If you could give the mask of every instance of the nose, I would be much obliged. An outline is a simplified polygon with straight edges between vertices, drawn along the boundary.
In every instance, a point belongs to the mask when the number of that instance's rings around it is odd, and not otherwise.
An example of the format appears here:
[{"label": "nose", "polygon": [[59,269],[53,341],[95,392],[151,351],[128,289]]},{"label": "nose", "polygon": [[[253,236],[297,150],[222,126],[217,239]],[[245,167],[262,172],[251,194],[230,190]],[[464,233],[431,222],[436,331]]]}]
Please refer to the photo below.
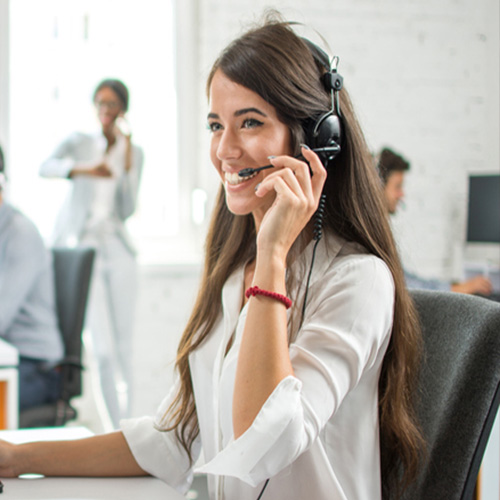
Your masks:
[{"label": "nose", "polygon": [[110,101],[100,101],[96,102],[96,107],[99,109],[105,109],[113,111],[117,110],[120,106],[118,102]]},{"label": "nose", "polygon": [[217,139],[216,149],[216,153],[217,157],[220,161],[225,161],[237,159],[241,156],[242,152],[241,144],[237,134],[229,128],[221,131],[221,132]]}]

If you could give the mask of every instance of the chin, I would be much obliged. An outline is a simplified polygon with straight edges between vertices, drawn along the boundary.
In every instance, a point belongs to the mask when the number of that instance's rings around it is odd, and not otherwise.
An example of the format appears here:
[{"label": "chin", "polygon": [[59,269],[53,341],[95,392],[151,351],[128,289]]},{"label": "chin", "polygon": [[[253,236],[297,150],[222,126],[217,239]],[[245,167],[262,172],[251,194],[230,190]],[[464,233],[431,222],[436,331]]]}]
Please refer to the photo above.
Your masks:
[{"label": "chin", "polygon": [[265,198],[259,198],[255,195],[253,193],[246,196],[240,196],[229,194],[225,190],[225,199],[227,208],[232,214],[242,216],[253,214],[256,212],[266,211],[272,204],[274,200],[274,193],[269,193]]},{"label": "chin", "polygon": [[229,203],[225,202],[228,209],[233,215],[244,216],[252,213],[252,211],[247,205],[243,206],[239,204]]},{"label": "chin", "polygon": [[252,213],[253,209],[256,208],[252,204],[247,201],[243,200],[237,200],[233,199],[226,194],[226,205],[228,209],[232,214],[237,215],[243,216]]}]

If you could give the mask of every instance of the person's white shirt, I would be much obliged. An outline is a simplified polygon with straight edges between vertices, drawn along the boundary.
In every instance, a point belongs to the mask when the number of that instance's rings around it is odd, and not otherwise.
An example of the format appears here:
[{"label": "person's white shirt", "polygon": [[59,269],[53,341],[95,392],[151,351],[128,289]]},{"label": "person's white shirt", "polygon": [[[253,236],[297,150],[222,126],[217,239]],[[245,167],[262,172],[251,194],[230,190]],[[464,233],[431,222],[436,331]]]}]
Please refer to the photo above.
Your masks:
[{"label": "person's white shirt", "polygon": [[78,176],[71,179],[71,189],[60,211],[55,226],[51,244],[73,246],[80,242],[84,234],[116,233],[131,253],[135,254],[134,246],[124,224],[125,220],[135,212],[144,158],[142,148],[132,144],[131,169],[126,173],[124,168],[127,144],[124,136],[118,135],[115,143],[107,152],[107,141],[102,132],[94,134],[75,132],[70,135],[58,145],[51,155],[40,165],[40,176],[48,178],[67,178],[76,165],[86,163],[90,166],[104,160],[114,175],[109,178]]},{"label": "person's white shirt", "polygon": [[[317,500],[375,500],[381,496],[378,402],[378,379],[392,328],[394,300],[394,286],[391,273],[383,262],[359,246],[332,236],[325,236],[318,245],[303,323],[289,347],[295,376],[283,379],[265,403],[252,425],[241,437],[234,441],[232,425],[232,399],[238,354],[247,308],[240,309],[244,283],[243,267],[234,273],[225,283],[222,299],[223,311],[211,334],[189,358],[200,431],[193,450],[196,461],[202,448],[205,462],[198,470],[207,474],[211,499],[255,500],[269,477],[264,498],[289,500],[309,498]],[[148,417],[122,421],[122,430],[136,460],[144,470],[162,479],[183,493],[187,491],[193,471],[182,448],[176,441],[173,432],[161,432],[157,428],[177,389],[175,385],[159,408],[156,420]],[[296,266],[305,266],[302,270],[308,270],[312,253],[312,242]],[[295,307],[293,320],[296,326],[300,320],[300,307]],[[228,353],[224,355],[228,342],[234,332],[234,341]]]}]

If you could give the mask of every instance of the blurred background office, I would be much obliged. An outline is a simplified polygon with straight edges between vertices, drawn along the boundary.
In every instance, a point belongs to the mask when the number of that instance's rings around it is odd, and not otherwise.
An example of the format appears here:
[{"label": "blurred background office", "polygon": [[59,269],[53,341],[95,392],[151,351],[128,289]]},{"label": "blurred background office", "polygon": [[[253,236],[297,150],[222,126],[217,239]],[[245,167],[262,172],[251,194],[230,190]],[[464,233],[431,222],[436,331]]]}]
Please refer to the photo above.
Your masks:
[{"label": "blurred background office", "polygon": [[[111,76],[125,80],[135,101],[128,117],[134,125],[134,140],[144,148],[145,161],[137,211],[127,224],[139,250],[140,284],[134,355],[135,415],[153,412],[171,383],[175,348],[191,306],[199,273],[202,246],[207,220],[218,182],[209,165],[207,151],[205,80],[211,64],[221,48],[248,23],[257,18],[269,2],[260,0],[44,0],[0,0],[0,139],[14,171],[10,171],[10,199],[23,209],[48,237],[65,187],[38,177],[38,165],[68,130],[94,126],[90,92],[101,77]],[[404,264],[421,275],[449,280],[461,279],[468,263],[493,269],[500,267],[500,243],[466,242],[469,176],[500,173],[499,67],[499,0],[358,0],[276,0],[271,3],[291,19],[303,22],[325,35],[332,53],[340,56],[340,70],[352,96],[371,150],[376,151],[386,144],[396,144],[412,161],[412,174],[406,182],[407,205],[392,218]],[[321,43],[313,30],[307,29],[304,34]]]}]

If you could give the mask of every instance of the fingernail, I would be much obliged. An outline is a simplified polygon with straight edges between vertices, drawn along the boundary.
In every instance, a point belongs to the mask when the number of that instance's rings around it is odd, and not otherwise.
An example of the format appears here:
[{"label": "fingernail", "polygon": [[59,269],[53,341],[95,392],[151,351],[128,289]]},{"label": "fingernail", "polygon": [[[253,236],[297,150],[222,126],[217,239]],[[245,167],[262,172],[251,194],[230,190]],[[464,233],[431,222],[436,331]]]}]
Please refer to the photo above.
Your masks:
[{"label": "fingernail", "polygon": [[307,150],[310,150],[310,147],[307,145],[303,143],[301,143],[301,147]]},{"label": "fingernail", "polygon": [[255,190],[256,192],[259,188],[261,184],[262,183],[260,183],[255,186]]},{"label": "fingernail", "polygon": [[271,160],[277,157],[275,155],[271,155],[267,157],[270,161]]}]

